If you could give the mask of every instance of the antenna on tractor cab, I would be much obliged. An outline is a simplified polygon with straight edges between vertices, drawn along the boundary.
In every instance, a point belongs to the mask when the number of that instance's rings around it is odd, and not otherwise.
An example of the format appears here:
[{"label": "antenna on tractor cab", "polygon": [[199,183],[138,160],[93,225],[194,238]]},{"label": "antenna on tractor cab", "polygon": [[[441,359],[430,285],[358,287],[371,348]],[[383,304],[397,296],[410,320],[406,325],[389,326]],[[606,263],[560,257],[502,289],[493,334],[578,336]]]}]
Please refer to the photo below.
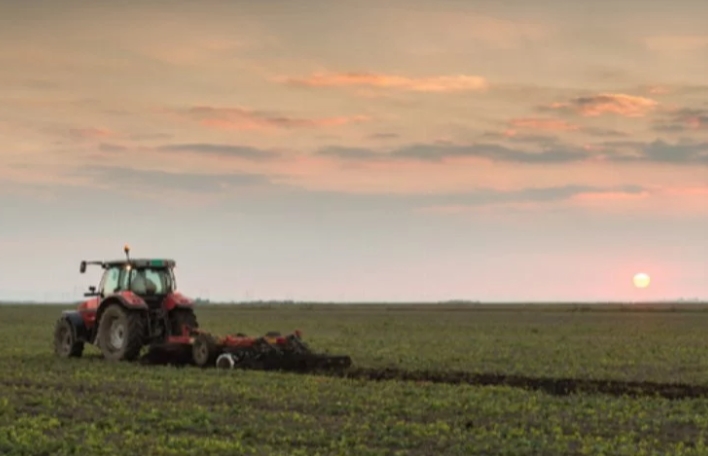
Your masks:
[{"label": "antenna on tractor cab", "polygon": [[126,256],[126,260],[129,262],[130,262],[130,258],[129,254],[130,248],[128,244],[125,244],[124,247],[124,251]]}]

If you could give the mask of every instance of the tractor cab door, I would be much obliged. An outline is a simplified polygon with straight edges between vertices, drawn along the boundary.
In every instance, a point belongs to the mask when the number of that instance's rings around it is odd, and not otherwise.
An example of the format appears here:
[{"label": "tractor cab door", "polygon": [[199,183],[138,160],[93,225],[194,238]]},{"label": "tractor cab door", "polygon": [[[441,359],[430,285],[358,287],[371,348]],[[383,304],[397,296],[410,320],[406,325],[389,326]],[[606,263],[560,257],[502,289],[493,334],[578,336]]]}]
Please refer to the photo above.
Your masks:
[{"label": "tractor cab door", "polygon": [[101,280],[99,284],[98,291],[101,298],[104,298],[117,292],[120,288],[121,268],[117,266],[113,266],[106,269]]}]

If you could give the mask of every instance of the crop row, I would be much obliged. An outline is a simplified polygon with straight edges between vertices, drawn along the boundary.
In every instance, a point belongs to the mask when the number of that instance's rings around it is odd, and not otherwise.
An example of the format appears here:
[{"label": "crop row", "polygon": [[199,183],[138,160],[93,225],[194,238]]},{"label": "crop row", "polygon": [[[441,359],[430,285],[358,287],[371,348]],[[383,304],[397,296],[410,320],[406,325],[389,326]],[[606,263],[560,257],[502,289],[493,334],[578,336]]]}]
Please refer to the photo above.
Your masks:
[{"label": "crop row", "polygon": [[708,400],[675,401],[578,395],[562,398],[515,389],[423,384],[407,382],[368,382],[274,373],[205,371],[194,368],[149,367],[132,365],[109,365],[94,359],[63,362],[37,358],[27,361],[21,369],[3,370],[0,391],[0,453],[9,455],[42,454],[135,454],[146,451],[151,455],[284,454],[516,454],[540,453],[549,455],[572,454],[704,454],[708,421],[702,412],[708,405]]},{"label": "crop row", "polygon": [[[561,397],[509,387],[481,387],[394,381],[377,382],[290,374],[209,370],[104,362],[91,347],[81,360],[59,360],[51,354],[51,332],[59,307],[0,307],[0,454],[15,455],[126,454],[174,455],[423,454],[543,454],[682,455],[707,453],[708,419],[704,416],[708,398],[677,401],[649,397],[637,398],[582,394]],[[257,310],[209,307],[197,311],[202,326],[218,333],[301,329],[315,348],[351,354],[358,368],[395,366],[402,370],[458,370],[544,376],[562,375],[668,381],[680,378],[706,384],[702,314],[623,314],[543,312],[406,311],[286,308]]]}]

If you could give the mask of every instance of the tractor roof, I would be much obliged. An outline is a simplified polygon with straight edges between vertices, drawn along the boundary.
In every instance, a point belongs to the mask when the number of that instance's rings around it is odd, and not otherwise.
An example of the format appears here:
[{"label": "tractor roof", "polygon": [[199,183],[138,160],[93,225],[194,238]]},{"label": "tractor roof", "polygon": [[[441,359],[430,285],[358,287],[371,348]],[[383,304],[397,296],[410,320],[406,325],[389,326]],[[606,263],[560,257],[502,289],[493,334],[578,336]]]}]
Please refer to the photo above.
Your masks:
[{"label": "tractor roof", "polygon": [[134,268],[149,268],[170,269],[176,266],[176,260],[164,258],[141,258],[135,259],[129,257],[130,247],[126,244],[124,247],[124,251],[126,255],[125,259],[118,260],[98,261],[90,261],[82,260],[80,267],[80,272],[84,274],[88,265],[99,265],[103,268],[120,267],[124,267],[129,265]]},{"label": "tractor roof", "polygon": [[104,261],[103,264],[107,267],[124,266],[129,264],[133,267],[139,268],[143,267],[162,268],[172,268],[176,266],[175,260],[163,258],[132,258],[129,260],[125,259]]}]

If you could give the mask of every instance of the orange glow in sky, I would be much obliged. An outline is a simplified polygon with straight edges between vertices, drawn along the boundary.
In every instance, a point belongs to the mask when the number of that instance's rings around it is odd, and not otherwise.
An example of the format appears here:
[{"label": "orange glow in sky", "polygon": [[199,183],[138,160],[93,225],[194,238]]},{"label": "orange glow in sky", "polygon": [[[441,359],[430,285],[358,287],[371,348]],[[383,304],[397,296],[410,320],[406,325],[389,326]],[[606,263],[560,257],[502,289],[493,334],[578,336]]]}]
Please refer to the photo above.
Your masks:
[{"label": "orange glow in sky", "polygon": [[[466,299],[487,301],[610,300],[708,298],[708,28],[708,2],[658,1],[640,14],[623,2],[465,2],[446,0],[327,2],[154,2],[42,2],[39,7],[20,0],[0,1],[0,101],[0,247],[4,257],[24,260],[0,264],[0,299],[63,297],[86,285],[75,272],[80,259],[120,257],[123,243],[132,245],[131,255],[175,257],[184,293],[217,299],[422,300]],[[654,280],[633,277],[639,271],[649,271]]]}]

